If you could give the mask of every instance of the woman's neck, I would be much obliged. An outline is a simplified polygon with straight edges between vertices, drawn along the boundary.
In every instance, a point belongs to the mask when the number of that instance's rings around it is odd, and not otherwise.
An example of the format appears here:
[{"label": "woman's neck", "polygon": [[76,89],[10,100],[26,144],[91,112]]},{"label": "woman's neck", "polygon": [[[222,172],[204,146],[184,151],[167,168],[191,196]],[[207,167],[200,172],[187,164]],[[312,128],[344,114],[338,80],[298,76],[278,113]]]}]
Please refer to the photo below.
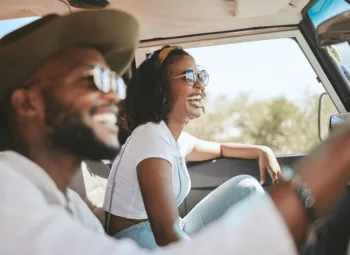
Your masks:
[{"label": "woman's neck", "polygon": [[177,141],[183,130],[185,126],[186,122],[182,121],[180,121],[172,119],[168,119],[167,124],[168,128],[175,139]]}]

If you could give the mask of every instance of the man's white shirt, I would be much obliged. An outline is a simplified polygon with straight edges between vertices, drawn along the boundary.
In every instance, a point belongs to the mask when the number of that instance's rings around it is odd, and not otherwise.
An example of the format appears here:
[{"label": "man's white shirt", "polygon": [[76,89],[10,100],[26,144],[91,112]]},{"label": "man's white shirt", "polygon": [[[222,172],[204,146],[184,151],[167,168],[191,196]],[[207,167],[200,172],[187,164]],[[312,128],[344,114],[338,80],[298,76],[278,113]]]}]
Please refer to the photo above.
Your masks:
[{"label": "man's white shirt", "polygon": [[141,249],[132,240],[116,240],[104,234],[103,228],[98,220],[76,192],[70,189],[64,194],[60,191],[47,173],[35,163],[15,152],[9,151],[0,154],[0,255],[16,254],[27,255],[75,255],[79,254],[86,255],[92,254],[111,255],[141,255],[145,254],[166,255],[191,255],[200,254],[241,255],[245,254],[254,255],[296,255],[297,253],[293,240],[283,219],[274,204],[268,196],[263,197],[252,195],[232,208],[221,218],[211,224],[189,241],[183,241],[170,245],[165,248],[149,251]]}]

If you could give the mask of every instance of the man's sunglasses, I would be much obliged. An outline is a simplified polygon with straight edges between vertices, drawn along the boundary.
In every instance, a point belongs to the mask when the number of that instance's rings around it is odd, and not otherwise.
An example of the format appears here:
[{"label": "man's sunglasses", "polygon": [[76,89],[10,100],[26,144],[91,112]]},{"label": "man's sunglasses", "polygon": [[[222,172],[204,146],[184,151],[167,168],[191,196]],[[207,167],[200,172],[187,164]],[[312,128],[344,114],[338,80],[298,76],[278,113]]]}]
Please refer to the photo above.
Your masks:
[{"label": "man's sunglasses", "polygon": [[114,72],[107,68],[105,68],[99,65],[98,65],[91,69],[92,70],[87,71],[87,76],[92,80],[94,84],[101,92],[106,93],[113,92],[117,93],[119,100],[122,100],[126,98],[126,86],[123,79]]},{"label": "man's sunglasses", "polygon": [[198,80],[203,83],[204,86],[208,86],[207,85],[209,81],[209,75],[207,71],[205,70],[201,70],[197,72],[196,72],[192,70],[186,70],[183,74],[173,78],[174,79],[176,79],[184,77],[192,87],[197,81]]}]

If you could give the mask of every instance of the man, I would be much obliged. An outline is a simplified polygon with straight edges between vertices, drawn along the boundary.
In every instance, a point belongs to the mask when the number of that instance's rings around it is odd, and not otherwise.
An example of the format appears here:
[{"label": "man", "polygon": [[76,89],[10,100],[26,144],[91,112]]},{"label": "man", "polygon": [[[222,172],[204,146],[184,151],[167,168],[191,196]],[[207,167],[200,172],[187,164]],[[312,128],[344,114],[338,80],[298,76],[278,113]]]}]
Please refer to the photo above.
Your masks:
[{"label": "man", "polygon": [[[118,78],[126,70],[132,59],[138,40],[138,26],[133,17],[121,11],[105,11],[81,12],[65,16],[49,15],[11,33],[0,40],[0,136],[1,150],[7,150],[0,157],[0,254],[41,254],[99,254],[103,255],[116,254],[149,254],[130,241],[113,239],[105,235],[98,221],[76,193],[68,188],[83,159],[97,160],[114,157],[120,149],[115,125],[118,102],[125,91]],[[300,175],[313,192],[305,198],[316,198],[316,204],[306,208],[293,185],[286,183],[272,189],[269,197],[252,196],[233,208],[223,217],[211,225],[190,241],[184,241],[150,253],[167,255],[180,254],[231,254],[296,254],[296,246],[305,241],[305,234],[313,218],[308,217],[308,210],[315,209],[320,217],[325,216],[343,191],[346,183],[350,178],[348,155],[350,144],[350,129],[346,129],[320,150],[319,158],[311,158],[298,167]],[[321,167],[326,169],[322,175],[317,174]],[[339,157],[336,163],[331,160],[335,156]]]},{"label": "man", "polygon": [[304,246],[301,254],[306,255],[320,255],[337,254],[341,255],[350,254],[349,246],[350,236],[350,217],[349,219],[350,211],[350,186],[348,186],[345,192],[336,206],[332,211],[325,221],[321,228],[319,228],[314,239],[314,241]]}]

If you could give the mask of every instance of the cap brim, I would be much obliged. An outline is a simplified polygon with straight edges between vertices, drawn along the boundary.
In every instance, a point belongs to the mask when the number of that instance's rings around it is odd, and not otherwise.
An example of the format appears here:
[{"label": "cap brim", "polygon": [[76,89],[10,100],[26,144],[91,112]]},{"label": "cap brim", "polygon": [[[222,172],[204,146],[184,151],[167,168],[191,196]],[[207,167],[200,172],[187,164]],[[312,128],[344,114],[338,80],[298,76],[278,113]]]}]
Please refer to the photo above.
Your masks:
[{"label": "cap brim", "polygon": [[[135,18],[125,12],[114,10],[105,10],[101,11],[89,11],[79,12],[64,16],[56,16],[38,27],[32,29],[20,28],[26,32],[17,31],[20,38],[11,39],[3,44],[2,40],[6,41],[6,37],[0,40],[0,98],[4,95],[6,91],[19,85],[47,59],[51,56],[66,49],[76,46],[84,46],[96,48],[104,55],[111,69],[121,75],[126,71],[132,61],[139,39],[139,29],[138,24]],[[34,22],[40,22],[40,20]]]}]

